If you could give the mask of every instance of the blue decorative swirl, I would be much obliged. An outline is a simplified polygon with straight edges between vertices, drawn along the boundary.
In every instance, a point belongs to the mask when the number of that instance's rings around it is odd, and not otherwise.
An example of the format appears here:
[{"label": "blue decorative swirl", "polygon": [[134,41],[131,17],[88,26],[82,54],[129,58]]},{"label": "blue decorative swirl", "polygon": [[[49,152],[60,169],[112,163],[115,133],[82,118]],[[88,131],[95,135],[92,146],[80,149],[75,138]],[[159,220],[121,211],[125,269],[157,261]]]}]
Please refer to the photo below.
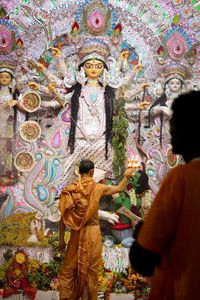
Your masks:
[{"label": "blue decorative swirl", "polygon": [[11,191],[9,190],[7,190],[6,193],[8,195],[9,199],[9,201],[6,206],[4,210],[4,217],[8,217],[10,215],[14,205],[14,197]]},{"label": "blue decorative swirl", "polygon": [[43,202],[47,200],[48,198],[48,193],[47,189],[43,186],[36,186],[37,194],[40,201]]}]

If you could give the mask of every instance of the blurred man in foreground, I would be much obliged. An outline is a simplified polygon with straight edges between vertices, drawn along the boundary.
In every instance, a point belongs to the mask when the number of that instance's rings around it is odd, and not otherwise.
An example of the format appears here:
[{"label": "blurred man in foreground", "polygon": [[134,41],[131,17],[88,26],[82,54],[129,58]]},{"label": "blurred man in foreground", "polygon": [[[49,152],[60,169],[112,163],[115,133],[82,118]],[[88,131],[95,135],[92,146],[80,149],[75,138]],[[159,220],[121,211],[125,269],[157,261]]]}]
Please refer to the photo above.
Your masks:
[{"label": "blurred man in foreground", "polygon": [[176,99],[172,105],[172,117],[170,121],[170,125],[171,141],[173,153],[182,155],[185,161],[185,165],[180,165],[170,171],[163,182],[151,208],[137,234],[136,240],[133,244],[130,253],[130,260],[133,268],[144,276],[151,276],[151,291],[150,300],[200,300],[199,286],[200,280],[200,262],[199,258],[200,248],[200,140],[199,136],[200,132],[200,122],[199,118],[200,106],[200,92],[191,92]]}]

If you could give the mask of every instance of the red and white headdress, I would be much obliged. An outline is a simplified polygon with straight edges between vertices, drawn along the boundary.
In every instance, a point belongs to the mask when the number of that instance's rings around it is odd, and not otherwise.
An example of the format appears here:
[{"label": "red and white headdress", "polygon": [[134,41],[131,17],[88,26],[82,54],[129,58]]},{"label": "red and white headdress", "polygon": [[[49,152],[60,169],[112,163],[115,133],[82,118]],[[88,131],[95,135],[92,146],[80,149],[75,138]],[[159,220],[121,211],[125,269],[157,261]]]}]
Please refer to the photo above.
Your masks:
[{"label": "red and white headdress", "polygon": [[165,82],[171,80],[169,79],[177,78],[181,80],[182,81],[189,77],[189,75],[188,68],[182,64],[176,62],[172,62],[167,66],[166,67],[164,71],[164,74]]},{"label": "red and white headdress", "polygon": [[93,59],[98,59],[104,62],[105,62],[109,55],[109,46],[102,40],[98,38],[89,38],[91,39],[86,39],[79,50],[79,56],[81,63],[83,63],[88,60]]}]

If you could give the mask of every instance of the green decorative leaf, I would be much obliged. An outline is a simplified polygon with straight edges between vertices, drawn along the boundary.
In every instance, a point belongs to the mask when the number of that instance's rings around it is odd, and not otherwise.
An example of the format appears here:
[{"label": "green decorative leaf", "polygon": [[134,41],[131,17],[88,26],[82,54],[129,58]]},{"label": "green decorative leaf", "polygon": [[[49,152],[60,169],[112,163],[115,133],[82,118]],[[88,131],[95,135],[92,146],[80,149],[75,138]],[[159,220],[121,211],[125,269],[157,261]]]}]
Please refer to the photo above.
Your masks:
[{"label": "green decorative leaf", "polygon": [[119,181],[122,177],[124,172],[124,165],[126,158],[126,140],[127,134],[128,122],[125,117],[124,106],[124,102],[119,103],[119,101],[116,105],[115,110],[115,116],[113,120],[113,130],[114,134],[113,136],[112,145],[114,150],[113,167],[116,179]]},{"label": "green decorative leaf", "polygon": [[6,12],[4,8],[2,7],[0,7],[0,18],[2,18],[6,17]]},{"label": "green decorative leaf", "polygon": [[173,24],[176,25],[179,23],[180,19],[178,15],[175,15],[173,18]]}]

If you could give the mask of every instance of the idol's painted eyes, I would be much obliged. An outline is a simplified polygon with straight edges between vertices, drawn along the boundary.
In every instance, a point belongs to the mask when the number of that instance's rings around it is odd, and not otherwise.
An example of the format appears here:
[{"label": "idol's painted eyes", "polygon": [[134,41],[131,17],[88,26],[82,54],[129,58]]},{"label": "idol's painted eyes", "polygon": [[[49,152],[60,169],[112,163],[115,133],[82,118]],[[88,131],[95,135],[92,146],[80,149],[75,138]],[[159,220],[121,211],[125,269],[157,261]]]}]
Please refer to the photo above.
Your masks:
[{"label": "idol's painted eyes", "polygon": [[6,79],[4,78],[9,79],[12,77],[8,74],[0,74],[0,78],[2,79]]},{"label": "idol's painted eyes", "polygon": [[92,69],[93,68],[98,69],[102,69],[103,68],[103,64],[100,63],[96,64],[86,63],[85,66],[87,69]]}]

